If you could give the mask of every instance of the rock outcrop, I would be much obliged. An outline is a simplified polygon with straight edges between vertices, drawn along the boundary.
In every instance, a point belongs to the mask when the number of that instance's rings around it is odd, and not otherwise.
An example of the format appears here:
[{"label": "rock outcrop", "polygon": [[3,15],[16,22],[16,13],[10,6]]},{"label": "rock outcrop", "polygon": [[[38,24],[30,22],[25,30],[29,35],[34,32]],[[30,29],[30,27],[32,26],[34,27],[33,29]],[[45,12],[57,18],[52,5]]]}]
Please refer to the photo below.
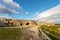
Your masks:
[{"label": "rock outcrop", "polygon": [[10,19],[1,18],[0,21],[0,27],[6,27],[10,26],[10,27],[14,26],[23,27],[33,26],[37,26],[38,25],[37,22],[29,20],[22,20]]},{"label": "rock outcrop", "polygon": [[15,27],[22,28],[26,28],[26,30],[22,30],[23,35],[21,36],[19,40],[49,40],[47,39],[45,38],[47,37],[43,37],[45,36],[41,33],[42,32],[38,30],[40,29],[37,28],[39,28],[41,24],[39,22],[28,20],[22,20],[10,19],[1,18],[0,21],[0,27]]}]

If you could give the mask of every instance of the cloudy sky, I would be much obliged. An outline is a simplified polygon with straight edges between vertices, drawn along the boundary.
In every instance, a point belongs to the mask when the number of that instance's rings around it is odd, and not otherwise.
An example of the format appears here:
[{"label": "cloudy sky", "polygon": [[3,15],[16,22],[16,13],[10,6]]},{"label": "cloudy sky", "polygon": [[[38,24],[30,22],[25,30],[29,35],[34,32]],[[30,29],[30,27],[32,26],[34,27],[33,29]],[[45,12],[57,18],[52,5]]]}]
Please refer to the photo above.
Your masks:
[{"label": "cloudy sky", "polygon": [[40,13],[38,13],[40,12],[36,13],[36,18],[35,19],[40,21],[43,22],[60,22],[60,4],[47,10]]},{"label": "cloudy sky", "polygon": [[46,22],[59,22],[60,20],[60,0],[0,0],[0,17],[6,17],[10,18],[8,17],[19,19],[25,19],[36,20]]}]

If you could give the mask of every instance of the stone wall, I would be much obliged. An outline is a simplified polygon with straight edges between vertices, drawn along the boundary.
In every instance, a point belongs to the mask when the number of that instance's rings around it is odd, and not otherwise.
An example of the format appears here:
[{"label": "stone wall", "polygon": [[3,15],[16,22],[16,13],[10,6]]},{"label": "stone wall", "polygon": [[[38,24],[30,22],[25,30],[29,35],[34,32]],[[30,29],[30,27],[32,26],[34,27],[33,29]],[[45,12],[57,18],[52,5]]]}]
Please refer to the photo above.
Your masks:
[{"label": "stone wall", "polygon": [[28,20],[22,20],[10,19],[0,19],[0,26],[13,26],[24,27],[37,26],[45,25],[49,26],[56,25],[53,23],[43,23],[34,21]]},{"label": "stone wall", "polygon": [[33,26],[37,26],[37,23],[34,21],[26,20],[22,20],[10,19],[5,19],[1,20],[0,18],[0,26],[4,26],[2,25],[7,26],[13,26],[24,27]]}]

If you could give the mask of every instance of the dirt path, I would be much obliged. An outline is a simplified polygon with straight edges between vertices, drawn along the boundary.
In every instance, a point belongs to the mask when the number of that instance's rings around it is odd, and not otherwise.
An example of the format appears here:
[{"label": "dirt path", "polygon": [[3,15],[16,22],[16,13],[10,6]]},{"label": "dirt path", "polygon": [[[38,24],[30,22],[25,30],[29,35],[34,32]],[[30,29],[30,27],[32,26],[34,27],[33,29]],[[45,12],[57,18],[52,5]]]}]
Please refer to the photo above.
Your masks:
[{"label": "dirt path", "polygon": [[[34,31],[35,33],[34,35],[38,40],[52,40],[50,38],[48,38],[48,36],[46,36],[46,34],[43,33],[40,29],[40,32],[39,32],[39,27],[37,26],[36,27],[29,28],[29,30]],[[40,33],[40,32],[42,32]],[[40,35],[39,35],[40,34]]]},{"label": "dirt path", "polygon": [[[38,26],[34,26],[34,27],[28,27],[28,28],[26,28],[24,30],[22,30],[22,34],[20,38],[20,40],[46,40],[45,36],[42,33],[40,33],[42,31],[40,30],[40,32],[39,32],[39,29],[38,29],[39,27]],[[20,28],[20,27],[4,27],[4,28]],[[39,34],[40,34],[40,35]]]},{"label": "dirt path", "polygon": [[47,37],[47,40],[53,40],[49,38],[42,30],[43,29],[40,29],[41,33],[45,36],[46,39]]},{"label": "dirt path", "polygon": [[56,38],[60,39],[60,37],[53,34],[49,32],[44,30],[46,33],[50,34]]}]

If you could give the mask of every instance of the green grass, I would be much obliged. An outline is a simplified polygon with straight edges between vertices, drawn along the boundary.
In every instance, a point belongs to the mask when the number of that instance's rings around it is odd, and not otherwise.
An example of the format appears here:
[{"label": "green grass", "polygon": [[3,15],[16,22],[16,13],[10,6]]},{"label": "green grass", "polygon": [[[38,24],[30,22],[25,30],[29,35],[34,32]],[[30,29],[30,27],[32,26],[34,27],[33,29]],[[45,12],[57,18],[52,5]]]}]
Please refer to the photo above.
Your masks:
[{"label": "green grass", "polygon": [[53,34],[59,36],[60,36],[60,30],[57,29],[60,28],[60,27],[56,26],[48,26],[44,25],[40,27],[42,28],[40,29],[48,31]]},{"label": "green grass", "polygon": [[17,28],[0,28],[0,40],[19,40],[20,39],[20,35],[22,35],[21,30],[23,29]]},{"label": "green grass", "polygon": [[[50,26],[42,25],[40,28],[43,30],[47,31],[54,35],[58,37],[60,37],[60,30],[57,29],[60,28],[60,26]],[[52,36],[53,35],[48,34],[47,35],[51,37],[49,38],[57,39]]]},{"label": "green grass", "polygon": [[45,32],[44,33],[53,40],[59,40],[59,39],[53,36],[52,35]]},{"label": "green grass", "polygon": [[23,28],[13,27],[15,28],[11,27],[6,28],[8,27],[0,27],[0,40],[17,40],[24,39],[29,40],[30,36],[31,37],[33,36],[31,34],[35,32],[28,30],[27,28]]}]

